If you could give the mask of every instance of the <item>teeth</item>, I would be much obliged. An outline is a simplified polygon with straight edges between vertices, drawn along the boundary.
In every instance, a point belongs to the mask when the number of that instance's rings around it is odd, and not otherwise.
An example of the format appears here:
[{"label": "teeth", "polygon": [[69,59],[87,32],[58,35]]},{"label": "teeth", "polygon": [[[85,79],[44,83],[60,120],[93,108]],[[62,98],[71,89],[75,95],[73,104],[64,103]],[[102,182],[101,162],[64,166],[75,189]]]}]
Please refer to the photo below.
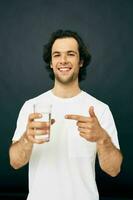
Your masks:
[{"label": "teeth", "polygon": [[69,68],[61,68],[58,70],[63,71],[67,71],[71,69]]}]

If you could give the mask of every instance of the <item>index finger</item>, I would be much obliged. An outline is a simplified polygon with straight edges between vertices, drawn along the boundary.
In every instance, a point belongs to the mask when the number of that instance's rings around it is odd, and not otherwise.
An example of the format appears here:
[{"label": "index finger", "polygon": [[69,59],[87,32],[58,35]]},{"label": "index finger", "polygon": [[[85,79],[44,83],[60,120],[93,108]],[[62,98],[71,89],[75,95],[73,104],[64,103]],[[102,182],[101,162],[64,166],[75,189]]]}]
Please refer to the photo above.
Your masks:
[{"label": "index finger", "polygon": [[37,113],[34,113],[30,114],[28,119],[29,121],[33,121],[35,119],[41,118],[43,116],[41,114]]},{"label": "index finger", "polygon": [[66,117],[64,118],[74,120],[82,122],[88,122],[88,117],[87,117],[80,115],[68,114],[64,116]]}]

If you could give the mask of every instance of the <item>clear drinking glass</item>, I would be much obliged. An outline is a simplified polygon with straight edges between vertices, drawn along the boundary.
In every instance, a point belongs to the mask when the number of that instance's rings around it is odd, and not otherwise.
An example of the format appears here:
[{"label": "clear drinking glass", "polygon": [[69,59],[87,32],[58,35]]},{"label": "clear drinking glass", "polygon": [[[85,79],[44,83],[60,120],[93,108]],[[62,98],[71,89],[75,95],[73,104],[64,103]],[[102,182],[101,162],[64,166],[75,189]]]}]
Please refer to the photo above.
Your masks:
[{"label": "clear drinking glass", "polygon": [[35,138],[38,139],[42,139],[48,142],[50,139],[50,131],[51,123],[51,119],[52,105],[50,104],[37,103],[33,105],[33,109],[34,113],[39,113],[43,116],[40,118],[34,120],[36,121],[45,122],[49,124],[49,128],[50,129],[46,130],[46,134],[42,135],[36,135]]}]

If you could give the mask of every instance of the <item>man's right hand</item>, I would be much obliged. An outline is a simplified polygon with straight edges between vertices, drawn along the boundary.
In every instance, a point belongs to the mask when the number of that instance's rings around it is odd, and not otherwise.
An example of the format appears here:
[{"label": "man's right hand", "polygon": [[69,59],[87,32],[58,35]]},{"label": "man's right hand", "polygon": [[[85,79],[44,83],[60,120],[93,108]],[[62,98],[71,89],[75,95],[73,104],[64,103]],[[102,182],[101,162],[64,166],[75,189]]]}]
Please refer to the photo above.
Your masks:
[{"label": "man's right hand", "polygon": [[[39,135],[43,135],[47,134],[48,131],[50,127],[50,124],[47,122],[43,122],[40,120],[40,121],[38,120],[42,117],[41,114],[37,113],[33,113],[29,115],[27,127],[25,135],[25,137],[28,141],[32,143],[41,144],[46,142],[45,139],[36,139],[35,135],[36,136]],[[55,120],[53,118],[51,121],[51,124],[54,124]],[[36,120],[37,118],[37,122]]]}]

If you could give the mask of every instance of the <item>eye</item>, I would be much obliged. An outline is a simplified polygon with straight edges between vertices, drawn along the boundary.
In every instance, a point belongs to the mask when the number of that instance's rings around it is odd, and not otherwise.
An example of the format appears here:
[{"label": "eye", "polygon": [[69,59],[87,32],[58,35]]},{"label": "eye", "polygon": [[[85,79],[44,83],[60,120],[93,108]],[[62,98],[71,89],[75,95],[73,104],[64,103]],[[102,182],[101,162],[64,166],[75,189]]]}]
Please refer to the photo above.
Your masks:
[{"label": "eye", "polygon": [[61,55],[59,54],[54,54],[53,57],[59,57]]},{"label": "eye", "polygon": [[68,53],[68,56],[75,56],[75,54],[73,53]]}]

